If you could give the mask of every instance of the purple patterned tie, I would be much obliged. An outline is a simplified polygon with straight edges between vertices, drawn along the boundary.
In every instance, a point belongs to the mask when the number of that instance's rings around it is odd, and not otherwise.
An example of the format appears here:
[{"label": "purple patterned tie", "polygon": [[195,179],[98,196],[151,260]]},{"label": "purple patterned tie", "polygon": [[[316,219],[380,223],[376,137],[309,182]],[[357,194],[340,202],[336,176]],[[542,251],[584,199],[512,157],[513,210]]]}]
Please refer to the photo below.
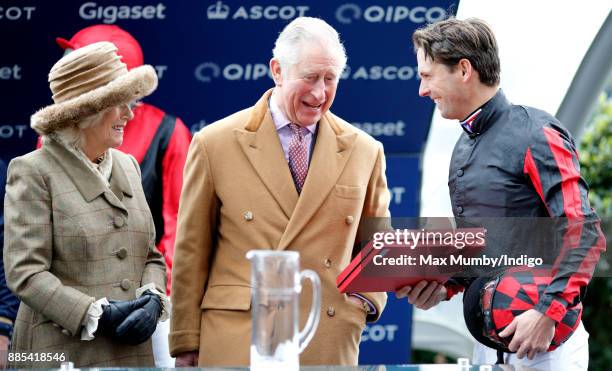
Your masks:
[{"label": "purple patterned tie", "polygon": [[308,170],[308,149],[304,137],[307,129],[302,127],[298,124],[290,123],[289,126],[293,134],[289,146],[289,165],[290,169],[298,194],[300,194],[306,178]]}]

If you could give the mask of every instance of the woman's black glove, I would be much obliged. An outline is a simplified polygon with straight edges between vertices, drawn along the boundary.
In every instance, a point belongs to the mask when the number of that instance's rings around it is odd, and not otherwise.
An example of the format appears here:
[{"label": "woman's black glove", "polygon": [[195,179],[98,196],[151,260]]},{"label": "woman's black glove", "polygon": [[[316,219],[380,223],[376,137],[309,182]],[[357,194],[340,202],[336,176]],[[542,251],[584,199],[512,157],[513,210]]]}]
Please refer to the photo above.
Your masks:
[{"label": "woman's black glove", "polygon": [[146,298],[146,303],[128,315],[122,323],[118,325],[115,332],[115,336],[122,342],[132,345],[143,343],[152,336],[156,328],[158,320],[161,314],[162,310],[161,302],[159,297],[147,289],[139,299]]},{"label": "woman's black glove", "polygon": [[110,301],[110,305],[102,305],[103,312],[98,322],[98,327],[95,334],[98,335],[105,335],[113,337],[116,337],[115,333],[118,326],[133,312],[144,306],[150,299],[149,297],[144,295],[137,299],[128,301]]}]

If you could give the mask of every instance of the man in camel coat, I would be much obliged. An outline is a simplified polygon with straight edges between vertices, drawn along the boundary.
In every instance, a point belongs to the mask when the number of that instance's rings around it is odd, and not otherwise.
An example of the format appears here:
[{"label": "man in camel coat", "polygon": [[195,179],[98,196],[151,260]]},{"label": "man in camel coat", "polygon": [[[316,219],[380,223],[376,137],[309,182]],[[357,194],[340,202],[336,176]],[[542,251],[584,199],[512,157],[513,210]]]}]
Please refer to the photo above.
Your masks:
[{"label": "man in camel coat", "polygon": [[[366,293],[350,296],[340,293],[336,287],[336,276],[350,263],[361,221],[369,217],[387,217],[390,197],[385,176],[385,160],[382,145],[369,136],[328,111],[333,101],[339,78],[346,62],[346,54],[336,31],[321,19],[301,17],[288,24],[277,39],[270,65],[275,87],[264,94],[255,105],[208,126],[195,135],[187,159],[180,205],[173,277],[173,312],[170,336],[170,353],[177,358],[177,366],[248,366],[251,337],[251,306],[250,263],[244,256],[250,249],[290,250],[300,252],[301,269],[312,269],[320,275],[322,290],[321,321],[312,341],[301,355],[301,364],[357,364],[360,337],[366,321],[375,321],[383,311],[386,301],[385,293]],[[300,327],[304,324],[310,305],[311,291],[307,284],[300,297]]]}]

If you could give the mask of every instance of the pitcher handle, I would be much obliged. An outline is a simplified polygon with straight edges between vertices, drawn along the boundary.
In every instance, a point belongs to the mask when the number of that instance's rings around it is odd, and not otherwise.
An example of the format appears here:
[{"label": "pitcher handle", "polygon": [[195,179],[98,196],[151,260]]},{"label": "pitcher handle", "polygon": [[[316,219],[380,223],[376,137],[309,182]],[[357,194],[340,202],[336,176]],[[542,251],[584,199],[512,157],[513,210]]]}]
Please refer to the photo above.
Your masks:
[{"label": "pitcher handle", "polygon": [[320,317],[321,295],[320,279],[316,272],[307,269],[300,272],[300,283],[305,279],[310,279],[312,283],[313,289],[312,303],[309,315],[306,323],[303,329],[299,334],[299,353],[302,353],[313,337],[319,323]]}]

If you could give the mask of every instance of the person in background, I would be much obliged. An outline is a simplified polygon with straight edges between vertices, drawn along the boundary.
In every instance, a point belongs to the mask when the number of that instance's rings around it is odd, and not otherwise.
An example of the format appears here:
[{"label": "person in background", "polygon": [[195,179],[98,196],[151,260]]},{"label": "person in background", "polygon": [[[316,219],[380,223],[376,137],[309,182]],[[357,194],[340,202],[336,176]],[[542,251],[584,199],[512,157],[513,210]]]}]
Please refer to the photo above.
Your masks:
[{"label": "person in background", "polygon": [[[132,108],[134,117],[129,121],[124,133],[124,140],[118,149],[135,157],[141,168],[143,189],[156,226],[156,246],[164,256],[167,269],[167,280],[166,295],[171,296],[171,277],[176,231],[177,216],[185,161],[191,138],[191,134],[181,119],[168,114],[156,106],[138,101]],[[118,49],[117,53],[129,70],[143,65],[144,61],[142,48],[139,43],[130,33],[116,25],[101,24],[86,27],[78,31],[68,40],[60,37],[56,39],[58,45],[68,52],[95,42],[106,41],[112,42]],[[154,353],[157,367],[174,367],[174,359],[170,357],[168,346],[169,321],[159,323],[153,337]]]},{"label": "person in background", "polygon": [[[251,249],[290,250],[300,252],[300,266],[316,271],[320,277],[322,293],[321,321],[312,341],[301,355],[302,364],[357,365],[360,337],[367,321],[374,321],[382,314],[386,301],[386,293],[367,293],[351,296],[338,292],[335,279],[349,263],[358,237],[360,222],[371,217],[388,217],[390,196],[385,178],[385,159],[382,144],[329,111],[347,58],[337,32],[326,22],[316,18],[298,17],[286,26],[276,41],[270,65],[275,87],[266,92],[253,107],[241,111],[206,127],[196,134],[190,148],[185,171],[185,182],[181,197],[173,276],[173,315],[171,321],[170,350],[177,358],[177,366],[248,365],[251,339],[251,311],[250,263],[244,255]],[[301,295],[301,318],[305,320],[310,303],[309,286]]]},{"label": "person in background", "polygon": [[[7,360],[7,352],[9,348],[13,327],[19,305],[19,301],[9,289],[6,284],[3,262],[0,262],[0,368],[5,368]],[[4,221],[3,217],[6,176],[7,167],[4,161],[0,159],[0,256],[2,256],[4,241]]]},{"label": "person in background", "polygon": [[122,143],[124,127],[134,117],[129,104],[153,92],[157,85],[155,70],[150,65],[127,70],[111,42],[99,42],[79,49],[63,57],[52,67],[48,77],[54,103],[37,111],[31,118],[31,127],[44,138],[42,148],[13,159],[9,165],[6,189],[4,261],[7,285],[21,300],[14,328],[11,349],[16,354],[40,354],[38,358],[17,356],[8,364],[13,368],[58,368],[62,361],[71,361],[77,367],[149,367],[154,365],[150,338],[160,320],[167,318],[166,273],[163,257],[155,247],[155,228],[142,188],[139,167],[134,157],[114,149]]},{"label": "person in background", "polygon": [[[434,100],[443,118],[458,120],[464,131],[455,145],[449,169],[449,187],[453,214],[458,221],[467,218],[498,218],[498,223],[518,218],[530,218],[535,223],[540,218],[559,220],[565,223],[556,238],[563,242],[561,252],[557,256],[553,239],[546,241],[545,248],[555,251],[557,261],[542,275],[531,270],[508,270],[493,277],[455,278],[443,285],[425,282],[400,290],[398,296],[408,296],[410,302],[426,309],[464,289],[464,316],[469,330],[478,341],[474,350],[473,364],[506,363],[546,370],[586,370],[588,366],[588,335],[581,321],[583,297],[605,243],[597,215],[588,203],[588,186],[581,176],[575,143],[570,133],[551,115],[535,108],[510,103],[500,88],[500,63],[495,35],[485,22],[475,18],[460,20],[452,18],[434,23],[415,31],[413,38],[420,78],[419,95]],[[510,236],[502,240],[511,247],[521,236]]]}]

